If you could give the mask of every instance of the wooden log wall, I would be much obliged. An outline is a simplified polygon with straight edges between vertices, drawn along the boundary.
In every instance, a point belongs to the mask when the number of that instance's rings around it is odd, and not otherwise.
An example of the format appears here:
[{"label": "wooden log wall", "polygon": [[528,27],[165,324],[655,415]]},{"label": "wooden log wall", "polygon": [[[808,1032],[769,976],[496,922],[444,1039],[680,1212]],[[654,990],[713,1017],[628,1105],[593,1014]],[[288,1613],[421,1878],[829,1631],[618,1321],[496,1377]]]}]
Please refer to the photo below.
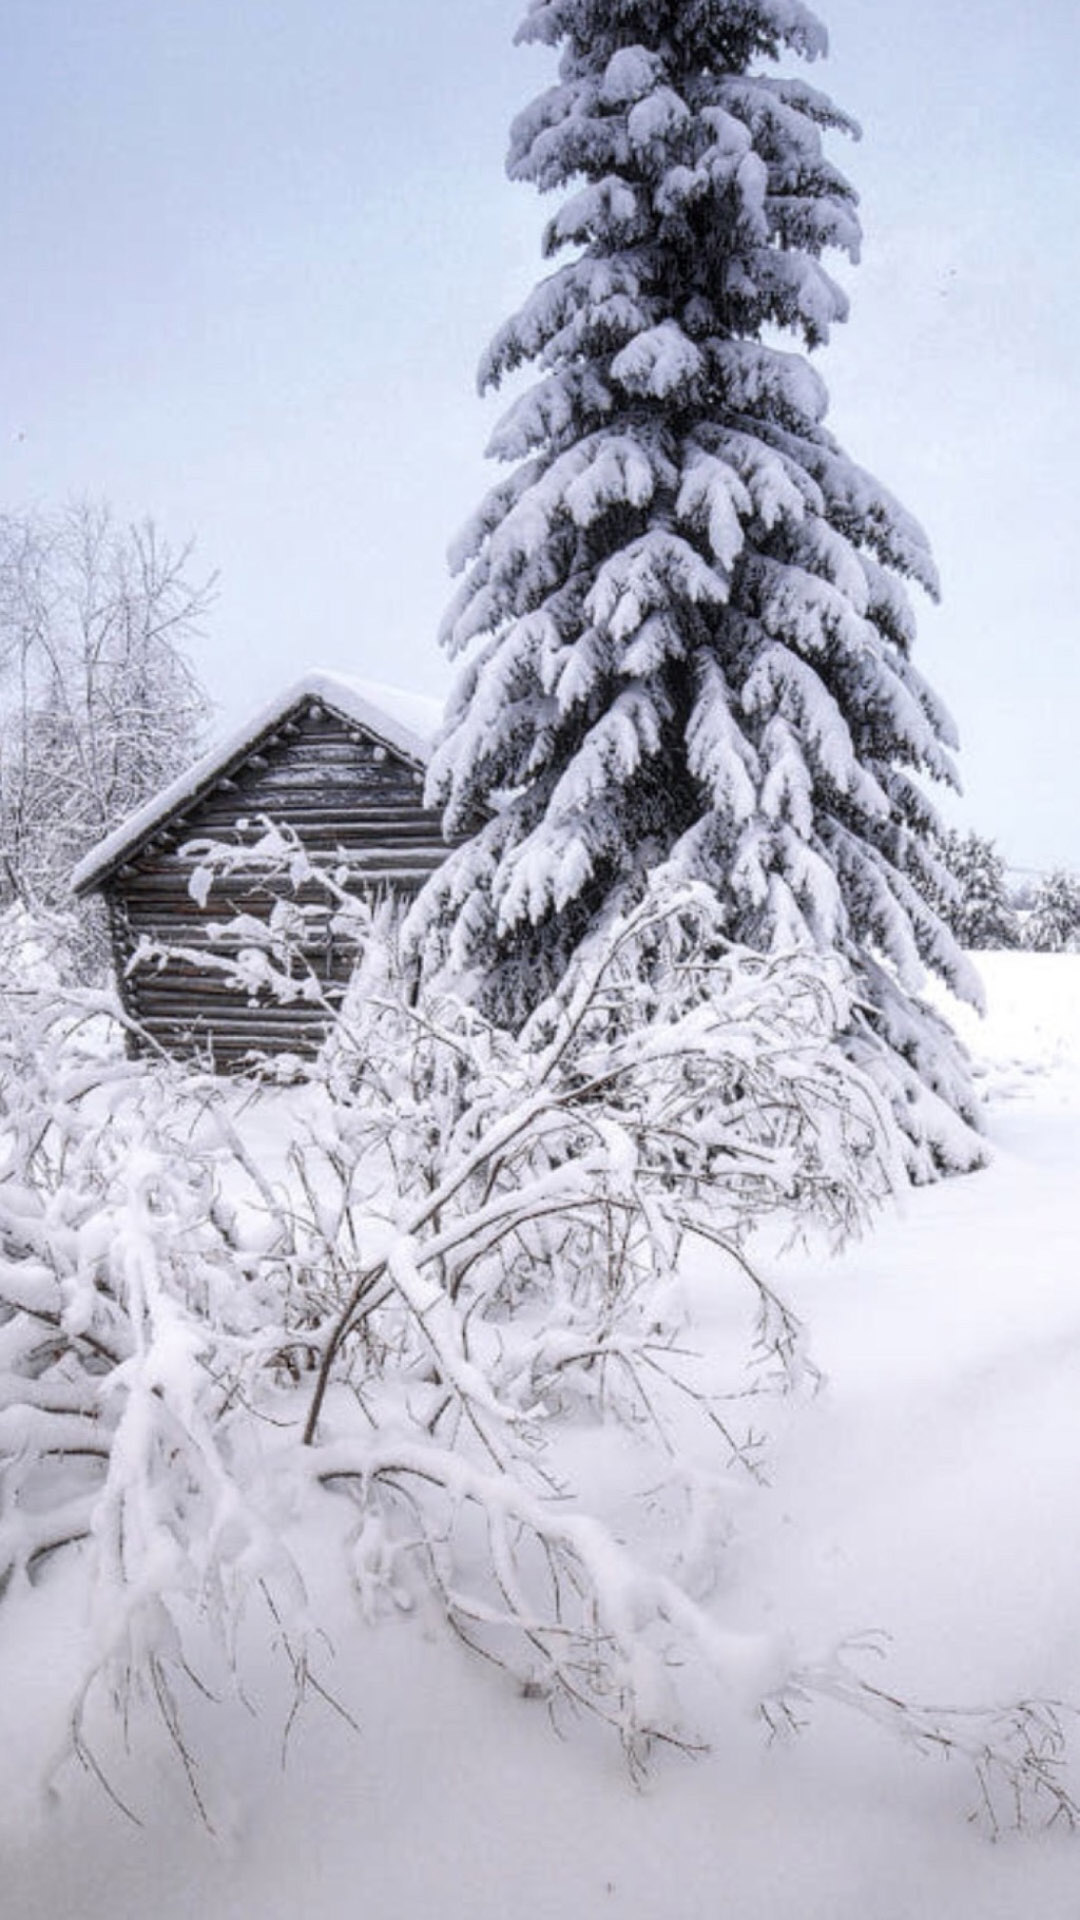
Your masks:
[{"label": "wooden log wall", "polygon": [[[263,991],[250,995],[231,987],[213,962],[237,949],[208,930],[242,912],[267,923],[276,900],[286,898],[315,909],[301,952],[333,998],[339,997],[355,962],[355,952],[328,936],[326,896],[318,885],[293,888],[285,875],[272,875],[256,863],[215,882],[202,908],[188,887],[199,857],[180,851],[189,841],[210,839],[238,846],[259,837],[261,818],[294,829],[313,865],[349,870],[348,890],[356,894],[411,896],[446,855],[438,816],[422,808],[422,772],[336,714],[317,708],[301,711],[253,746],[247,758],[197,798],[182,817],[175,816],[108,881],[105,888],[117,968],[128,1011],[168,1051],[204,1056],[218,1071],[239,1071],[253,1050],[270,1053],[314,1051],[326,1032],[326,1011],[300,998],[282,1004]],[[206,963],[173,957],[127,969],[142,938],[206,955]]]}]

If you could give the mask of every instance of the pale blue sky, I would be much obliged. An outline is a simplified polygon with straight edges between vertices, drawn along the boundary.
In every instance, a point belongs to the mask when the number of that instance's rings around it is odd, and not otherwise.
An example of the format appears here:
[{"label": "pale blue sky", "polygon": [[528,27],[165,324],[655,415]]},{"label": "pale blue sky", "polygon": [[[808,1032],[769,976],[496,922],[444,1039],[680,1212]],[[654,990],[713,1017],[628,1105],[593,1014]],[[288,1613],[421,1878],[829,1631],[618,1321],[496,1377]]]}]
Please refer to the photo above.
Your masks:
[{"label": "pale blue sky", "polygon": [[[449,678],[434,635],[449,588],[443,552],[493,473],[480,458],[493,411],[475,399],[474,368],[487,338],[539,274],[540,203],[501,173],[509,119],[553,71],[549,55],[513,48],[517,0],[6,0],[0,84],[0,249],[8,289],[0,323],[0,508],[104,495],[123,516],[151,513],[174,542],[195,533],[204,565],[221,569],[221,598],[198,663],[228,725],[311,664],[326,664],[436,692]],[[833,395],[832,429],[928,526],[944,579],[944,606],[923,612],[919,665],[954,707],[964,738],[965,822],[994,835],[1015,865],[1080,864],[1075,454],[1080,418],[1073,359],[1080,334],[1080,151],[1074,90],[1080,65],[1080,8],[1052,0],[1029,12],[1000,0],[912,0],[906,7],[838,0],[822,7],[833,55],[808,75],[863,121],[864,142],[834,148],[862,195],[867,250],[852,285],[853,317],[821,364]]]}]

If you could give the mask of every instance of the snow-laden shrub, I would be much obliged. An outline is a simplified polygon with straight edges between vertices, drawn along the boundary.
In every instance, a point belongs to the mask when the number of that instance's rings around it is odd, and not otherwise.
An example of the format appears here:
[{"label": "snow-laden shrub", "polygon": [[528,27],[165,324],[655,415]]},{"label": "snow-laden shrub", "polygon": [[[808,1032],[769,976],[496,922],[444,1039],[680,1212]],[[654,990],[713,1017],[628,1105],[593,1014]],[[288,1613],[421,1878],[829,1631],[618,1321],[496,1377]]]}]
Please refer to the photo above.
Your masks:
[{"label": "snow-laden shrub", "polygon": [[[265,1093],[122,1053],[103,1001],[83,994],[3,995],[0,1037],[0,1582],[46,1579],[59,1548],[80,1546],[94,1610],[86,1668],[70,1714],[73,1750],[127,1803],[115,1728],[137,1728],[141,1709],[159,1714],[201,1805],[203,1786],[187,1707],[237,1681],[259,1611],[302,1693],[326,1690],[304,1574],[334,1535],[364,1616],[436,1602],[449,1624],[552,1710],[585,1705],[612,1724],[636,1764],[654,1737],[695,1741],[679,1670],[718,1678],[731,1700],[784,1724],[810,1695],[838,1697],[1068,1808],[1028,1708],[1017,1710],[1015,1744],[925,1716],[869,1686],[838,1657],[805,1663],[778,1637],[735,1631],[710,1593],[717,1548],[690,1553],[686,1541],[733,1475],[760,1470],[760,1402],[810,1379],[800,1326],[752,1260],[748,1236],[763,1219],[841,1239],[864,1224],[895,1178],[889,1134],[872,1088],[829,1044],[849,1010],[840,969],[808,953],[764,960],[723,946],[708,892],[687,889],[607,928],[516,1039],[449,993],[413,992],[387,940],[373,941],[329,1046],[304,1086]],[[573,1479],[581,1436],[619,1424],[638,1474],[688,1496],[688,1525],[637,1550]],[[681,1279],[688,1242],[710,1249],[714,1286],[746,1290],[727,1354],[695,1354]]]}]

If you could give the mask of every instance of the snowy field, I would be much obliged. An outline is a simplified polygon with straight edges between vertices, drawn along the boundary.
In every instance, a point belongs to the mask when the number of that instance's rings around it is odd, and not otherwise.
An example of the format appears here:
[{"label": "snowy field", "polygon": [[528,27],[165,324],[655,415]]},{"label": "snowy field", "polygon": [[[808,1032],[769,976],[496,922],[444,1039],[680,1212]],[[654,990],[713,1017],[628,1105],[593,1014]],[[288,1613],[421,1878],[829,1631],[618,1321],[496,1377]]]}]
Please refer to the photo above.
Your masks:
[{"label": "snowy field", "polygon": [[[57,1705],[83,1631],[76,1561],[0,1611],[0,1915],[3,1920],[331,1920],[361,1912],[373,1920],[514,1919],[737,1920],[1074,1919],[1080,1908],[1080,1838],[1060,1828],[987,1838],[970,1770],[915,1753],[850,1711],[818,1704],[800,1736],[769,1745],[755,1720],[704,1695],[698,1725],[715,1743],[703,1758],[661,1751],[635,1787],[609,1734],[587,1722],[553,1732],[543,1705],[520,1698],[504,1676],[469,1657],[434,1620],[387,1621],[370,1630],[337,1615],[335,1685],[359,1732],[313,1701],[299,1719],[283,1769],[280,1711],[208,1710],[204,1731],[218,1798],[234,1811],[229,1838],[211,1840],[150,1754],[140,1783],[144,1828],[130,1826],[89,1778],[68,1767],[58,1805],[41,1806],[35,1776],[61,1735]],[[769,1486],[752,1483],[719,1560],[727,1621],[789,1636],[805,1659],[867,1629],[882,1633],[881,1658],[861,1668],[880,1685],[926,1702],[983,1706],[1038,1693],[1080,1703],[1080,1269],[1076,1210],[1080,1160],[1080,956],[994,954],[981,958],[990,1015],[964,1032],[979,1062],[994,1160],[987,1172],[909,1195],[902,1210],[835,1262],[793,1255],[777,1273],[806,1321],[826,1383],[816,1397],[785,1405],[773,1422]],[[1080,1790],[1080,1722],[1073,1779]]]}]

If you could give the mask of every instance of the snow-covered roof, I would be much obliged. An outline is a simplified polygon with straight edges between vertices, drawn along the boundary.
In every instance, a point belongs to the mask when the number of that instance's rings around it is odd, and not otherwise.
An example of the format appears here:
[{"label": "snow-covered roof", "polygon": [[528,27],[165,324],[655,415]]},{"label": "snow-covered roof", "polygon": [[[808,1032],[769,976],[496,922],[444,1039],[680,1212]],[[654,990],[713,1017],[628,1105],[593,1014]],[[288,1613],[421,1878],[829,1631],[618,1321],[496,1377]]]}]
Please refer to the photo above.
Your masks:
[{"label": "snow-covered roof", "polygon": [[203,793],[243,761],[266,735],[282,724],[291,712],[307,701],[319,701],[419,767],[426,766],[442,717],[442,703],[428,696],[317,668],[299,679],[124,820],[79,862],[71,874],[71,886],[76,895],[91,891],[177,812],[186,811]]}]

